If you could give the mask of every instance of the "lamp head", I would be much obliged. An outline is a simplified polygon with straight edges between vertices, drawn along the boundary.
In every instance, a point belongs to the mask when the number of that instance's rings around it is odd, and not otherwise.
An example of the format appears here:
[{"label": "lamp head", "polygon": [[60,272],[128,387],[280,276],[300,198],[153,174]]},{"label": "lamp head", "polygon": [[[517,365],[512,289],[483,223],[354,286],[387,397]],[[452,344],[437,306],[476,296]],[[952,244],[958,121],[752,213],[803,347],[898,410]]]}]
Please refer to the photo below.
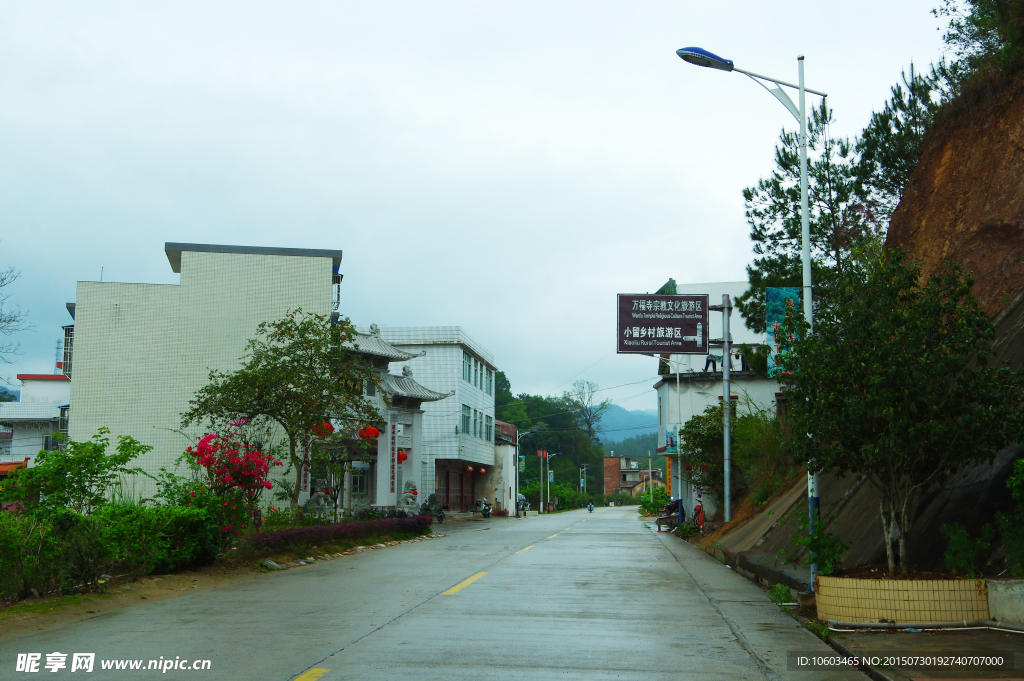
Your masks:
[{"label": "lamp head", "polygon": [[685,47],[676,51],[677,55],[685,61],[699,66],[721,70],[728,72],[734,70],[734,62],[720,57],[710,52],[698,47]]}]

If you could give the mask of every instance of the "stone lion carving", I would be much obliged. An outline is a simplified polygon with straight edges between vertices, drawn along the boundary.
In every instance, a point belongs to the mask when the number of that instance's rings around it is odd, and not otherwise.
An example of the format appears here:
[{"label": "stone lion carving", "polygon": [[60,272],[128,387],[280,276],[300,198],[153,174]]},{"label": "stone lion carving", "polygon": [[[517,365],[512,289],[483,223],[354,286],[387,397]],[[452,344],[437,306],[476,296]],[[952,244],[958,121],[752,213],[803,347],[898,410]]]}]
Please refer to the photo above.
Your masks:
[{"label": "stone lion carving", "polygon": [[403,486],[403,493],[401,498],[398,504],[402,507],[414,509],[419,506],[417,485],[412,481],[406,481]]}]

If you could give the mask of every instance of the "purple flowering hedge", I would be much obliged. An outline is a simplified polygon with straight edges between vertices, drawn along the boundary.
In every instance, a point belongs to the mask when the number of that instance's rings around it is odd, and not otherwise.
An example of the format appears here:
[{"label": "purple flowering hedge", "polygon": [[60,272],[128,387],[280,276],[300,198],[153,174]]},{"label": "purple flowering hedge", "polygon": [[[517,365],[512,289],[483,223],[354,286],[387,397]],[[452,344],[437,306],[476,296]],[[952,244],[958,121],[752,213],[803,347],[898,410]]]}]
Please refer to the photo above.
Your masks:
[{"label": "purple flowering hedge", "polygon": [[346,540],[356,540],[384,535],[405,534],[420,534],[432,525],[433,517],[420,515],[403,518],[393,518],[346,522],[337,524],[283,529],[247,535],[244,541],[247,547],[257,552],[283,550],[295,545],[317,545],[331,541]]}]

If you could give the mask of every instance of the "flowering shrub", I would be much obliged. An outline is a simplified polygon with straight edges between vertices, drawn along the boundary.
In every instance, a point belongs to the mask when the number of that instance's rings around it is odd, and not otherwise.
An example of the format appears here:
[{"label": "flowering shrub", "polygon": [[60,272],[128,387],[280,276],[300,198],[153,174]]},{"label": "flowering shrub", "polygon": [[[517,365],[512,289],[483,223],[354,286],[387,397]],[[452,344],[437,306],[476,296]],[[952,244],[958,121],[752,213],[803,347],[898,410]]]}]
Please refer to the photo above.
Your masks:
[{"label": "flowering shrub", "polygon": [[[257,445],[246,442],[238,430],[232,430],[223,435],[210,434],[201,439],[195,448],[187,447],[186,454],[195,464],[206,472],[206,484],[201,486],[199,490],[189,490],[189,494],[194,498],[197,491],[203,493],[208,492],[220,500],[220,509],[222,533],[228,536],[235,536],[252,524],[252,517],[256,514],[258,501],[263,491],[273,488],[268,476],[272,466],[283,466],[282,462],[265,452]],[[244,426],[245,420],[231,422],[233,427]]]}]

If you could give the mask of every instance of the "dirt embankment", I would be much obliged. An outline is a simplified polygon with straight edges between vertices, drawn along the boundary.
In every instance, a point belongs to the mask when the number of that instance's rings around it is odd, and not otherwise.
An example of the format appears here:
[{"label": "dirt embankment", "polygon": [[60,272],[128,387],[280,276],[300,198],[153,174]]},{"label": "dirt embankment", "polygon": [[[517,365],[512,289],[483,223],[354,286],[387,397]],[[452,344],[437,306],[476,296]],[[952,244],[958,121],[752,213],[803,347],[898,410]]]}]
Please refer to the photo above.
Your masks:
[{"label": "dirt embankment", "polygon": [[1018,302],[1024,289],[1024,80],[1020,80],[982,107],[936,124],[925,138],[919,163],[893,216],[887,238],[887,246],[901,246],[923,263],[925,276],[935,273],[947,259],[957,261],[974,276],[974,292],[986,314],[993,319]]}]

